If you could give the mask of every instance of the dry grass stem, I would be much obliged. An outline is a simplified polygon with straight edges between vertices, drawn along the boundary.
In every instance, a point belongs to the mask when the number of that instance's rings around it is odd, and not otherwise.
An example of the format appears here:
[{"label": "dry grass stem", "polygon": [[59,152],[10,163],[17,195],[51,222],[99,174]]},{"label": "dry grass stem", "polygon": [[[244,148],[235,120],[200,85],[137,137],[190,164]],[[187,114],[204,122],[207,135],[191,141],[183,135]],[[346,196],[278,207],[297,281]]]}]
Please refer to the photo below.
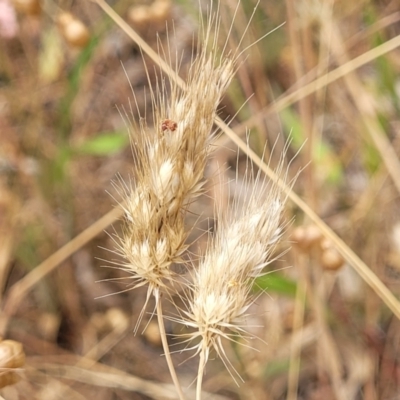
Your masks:
[{"label": "dry grass stem", "polygon": [[336,245],[339,252],[361,277],[374,291],[394,314],[400,319],[400,303],[394,295],[376,275],[354,252],[318,215],[314,210],[283,182],[280,182],[277,175],[262,161],[262,159],[239,138],[232,129],[225,125],[222,121],[217,119],[217,124],[228,136],[251,160],[256,165],[272,180],[277,184],[292,202],[302,209],[309,219],[318,226],[322,233]]},{"label": "dry grass stem", "polygon": [[[34,378],[40,378],[44,376],[70,380],[76,382],[80,382],[98,387],[106,387],[140,393],[152,399],[159,400],[164,400],[169,399],[174,400],[179,398],[173,385],[142,379],[136,376],[131,375],[121,370],[105,366],[102,364],[91,365],[87,367],[56,363],[52,363],[37,359],[34,364],[38,371],[28,371]],[[224,396],[211,393],[206,393],[207,399],[212,400],[229,400]],[[189,390],[188,393],[189,398],[194,398],[195,395],[194,390]],[[40,370],[44,374],[39,374]]]},{"label": "dry grass stem", "polygon": [[340,79],[382,56],[397,49],[400,45],[400,35],[399,35],[366,52],[355,58],[345,63],[310,82],[300,87],[296,84],[293,91],[278,98],[273,104],[266,107],[251,117],[237,129],[236,135],[242,135],[250,128],[256,125],[258,121],[262,120],[267,116],[285,109],[306,97],[321,90]]},{"label": "dry grass stem", "polygon": [[17,310],[20,303],[31,289],[32,290],[45,276],[49,274],[60,265],[63,261],[69,257],[104,230],[122,215],[122,211],[119,207],[111,210],[101,218],[87,228],[41,263],[35,268],[12,286],[4,305],[4,313],[1,320],[0,328],[0,332],[4,332],[7,328],[8,320]]}]

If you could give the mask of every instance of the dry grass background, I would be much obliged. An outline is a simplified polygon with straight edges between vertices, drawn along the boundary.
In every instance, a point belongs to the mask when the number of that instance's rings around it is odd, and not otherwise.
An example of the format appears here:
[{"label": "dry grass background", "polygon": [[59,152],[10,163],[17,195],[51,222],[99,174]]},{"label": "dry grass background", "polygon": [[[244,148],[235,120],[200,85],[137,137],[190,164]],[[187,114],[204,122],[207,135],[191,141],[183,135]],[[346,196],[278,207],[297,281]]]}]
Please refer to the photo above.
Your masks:
[{"label": "dry grass background", "polygon": [[[217,170],[229,181],[238,171],[239,181],[246,160],[242,152],[237,156],[239,138],[246,141],[245,128],[250,129],[249,141],[255,164],[265,148],[272,167],[277,163],[287,137],[293,135],[287,158],[291,178],[304,168],[296,182],[286,210],[287,221],[295,217],[280,251],[290,248],[281,261],[268,266],[274,273],[257,282],[267,292],[257,299],[249,325],[260,326],[251,332],[260,339],[251,342],[252,349],[240,346],[226,347],[232,362],[245,381],[238,388],[218,358],[209,362],[204,380],[205,399],[400,399],[400,307],[398,301],[400,277],[400,192],[399,133],[400,9],[398,1],[261,1],[241,45],[243,49],[286,20],[286,25],[248,49],[235,79],[221,105],[221,120],[233,118],[230,130],[224,129],[206,173],[212,178]],[[119,272],[101,268],[113,245],[103,229],[118,230],[120,212],[107,192],[115,193],[111,183],[117,173],[126,179],[133,164],[124,123],[116,106],[128,107],[132,84],[141,110],[150,114],[151,103],[143,88],[148,85],[143,56],[152,80],[159,67],[147,52],[147,46],[157,51],[160,45],[182,55],[180,73],[183,78],[190,62],[198,18],[198,3],[181,0],[172,4],[167,1],[141,2],[118,0],[110,5],[129,25],[110,19],[105,3],[44,1],[36,14],[26,8],[27,1],[15,0],[18,24],[14,37],[0,39],[0,247],[1,337],[23,343],[27,363],[17,372],[21,380],[0,390],[3,399],[159,399],[175,397],[160,344],[156,323],[146,313],[141,328],[150,322],[143,336],[132,334],[146,290],[105,296],[125,289],[123,285],[106,279],[117,278]],[[208,184],[208,192],[193,208],[187,223],[199,222],[191,237],[193,253],[204,244],[204,230],[212,226],[213,206],[212,197],[227,198],[227,186]],[[242,0],[229,39],[229,47],[236,49],[256,4],[251,0]],[[60,17],[66,11],[82,21],[88,32],[88,42],[73,44]],[[177,351],[174,358],[181,381],[188,386],[196,375],[196,361]],[[222,1],[222,39],[231,24],[236,1]],[[144,57],[130,28],[134,28],[143,40]],[[180,334],[183,329],[167,321],[167,332]],[[170,28],[168,36],[165,29],[166,20]],[[230,182],[232,194],[237,186]]]}]

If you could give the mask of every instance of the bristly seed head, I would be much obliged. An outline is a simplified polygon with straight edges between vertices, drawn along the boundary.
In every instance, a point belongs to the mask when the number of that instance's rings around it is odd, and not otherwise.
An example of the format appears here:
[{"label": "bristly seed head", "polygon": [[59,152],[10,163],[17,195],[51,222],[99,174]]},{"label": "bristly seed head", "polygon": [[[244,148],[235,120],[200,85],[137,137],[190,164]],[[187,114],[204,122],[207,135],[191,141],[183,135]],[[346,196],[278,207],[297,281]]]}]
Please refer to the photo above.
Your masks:
[{"label": "bristly seed head", "polygon": [[262,185],[261,192],[254,193],[250,190],[245,195],[247,202],[244,210],[240,211],[231,209],[227,214],[224,210],[224,216],[219,216],[219,228],[214,236],[210,241],[207,251],[199,266],[193,274],[193,283],[187,303],[188,307],[183,313],[186,317],[177,321],[194,328],[194,332],[187,335],[190,340],[199,338],[200,342],[194,346],[197,353],[204,353],[204,363],[206,363],[209,355],[210,349],[214,348],[221,358],[225,359],[225,353],[222,346],[222,338],[234,340],[234,335],[245,331],[243,320],[252,301],[249,295],[255,278],[263,274],[263,268],[271,262],[271,256],[283,230],[281,221],[283,206],[279,189],[274,185]]},{"label": "bristly seed head", "polygon": [[[155,133],[151,133],[142,121],[135,125],[137,131],[133,133],[133,147],[136,163],[134,187],[123,186],[120,191],[124,199],[122,203],[125,213],[125,227],[124,232],[117,245],[117,251],[128,261],[120,266],[133,281],[132,288],[148,284],[150,293],[157,289],[166,287],[166,282],[175,279],[171,269],[171,264],[183,262],[182,256],[187,247],[185,243],[187,234],[184,228],[184,219],[186,210],[191,201],[202,193],[204,169],[210,150],[210,139],[214,121],[219,103],[234,73],[234,61],[218,54],[214,49],[208,50],[204,42],[190,68],[186,89],[182,90],[171,80],[171,95],[167,94],[164,84],[158,85],[152,94],[154,110],[153,114]],[[206,29],[205,36],[209,39],[211,26]]]}]

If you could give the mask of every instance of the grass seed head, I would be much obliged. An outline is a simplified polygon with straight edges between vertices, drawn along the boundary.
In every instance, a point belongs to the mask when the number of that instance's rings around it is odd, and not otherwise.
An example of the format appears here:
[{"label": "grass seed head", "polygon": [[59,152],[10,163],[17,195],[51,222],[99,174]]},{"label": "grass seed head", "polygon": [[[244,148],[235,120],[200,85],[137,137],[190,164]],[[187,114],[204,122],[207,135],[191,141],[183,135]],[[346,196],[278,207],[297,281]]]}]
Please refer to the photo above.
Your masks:
[{"label": "grass seed head", "polygon": [[[135,184],[129,187],[124,183],[120,189],[123,199],[122,203],[125,211],[125,230],[118,243],[118,252],[127,260],[121,267],[134,282],[133,287],[149,284],[150,291],[166,287],[166,282],[175,279],[171,269],[172,264],[182,262],[182,255],[186,248],[185,242],[187,234],[184,228],[184,218],[187,207],[203,190],[203,178],[207,157],[210,151],[211,134],[219,103],[233,75],[234,62],[227,57],[221,56],[217,60],[216,51],[207,49],[207,40],[201,43],[197,54],[192,61],[186,86],[184,90],[171,80],[169,93],[166,88],[165,82],[161,79],[152,91],[154,131],[149,130],[146,124],[140,121],[132,129],[132,142],[136,165]],[[210,34],[211,25],[206,30],[206,36]]]},{"label": "grass seed head", "polygon": [[195,347],[198,353],[203,352],[205,364],[211,348],[215,349],[220,356],[224,358],[224,351],[222,345],[222,338],[233,340],[233,335],[244,331],[244,318],[248,309],[252,302],[250,291],[255,278],[263,274],[264,267],[271,262],[271,256],[283,232],[281,219],[284,202],[277,186],[263,184],[261,191],[253,191],[249,188],[245,188],[246,206],[240,211],[237,204],[224,216],[219,214],[219,227],[215,235],[210,241],[207,251],[198,268],[194,273],[192,289],[188,299],[188,307],[185,313],[186,317],[181,322],[195,329],[193,333],[189,334],[189,339],[201,338],[199,342]]}]

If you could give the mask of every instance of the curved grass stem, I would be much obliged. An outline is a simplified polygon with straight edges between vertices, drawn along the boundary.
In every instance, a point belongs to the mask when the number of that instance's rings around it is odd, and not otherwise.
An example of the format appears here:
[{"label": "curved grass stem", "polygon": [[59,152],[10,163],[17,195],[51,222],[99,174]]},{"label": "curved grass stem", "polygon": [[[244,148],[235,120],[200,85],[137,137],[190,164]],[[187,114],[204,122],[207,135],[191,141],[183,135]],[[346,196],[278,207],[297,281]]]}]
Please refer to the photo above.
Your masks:
[{"label": "curved grass stem", "polygon": [[202,384],[203,377],[205,365],[205,353],[204,349],[200,352],[199,357],[199,363],[197,380],[196,391],[196,400],[201,400]]},{"label": "curved grass stem", "polygon": [[170,373],[172,379],[178,394],[180,400],[185,400],[185,398],[174,367],[169,349],[165,328],[160,294],[159,290],[155,290],[154,295],[156,299],[157,309],[157,314],[158,324],[164,352],[167,363]]}]

